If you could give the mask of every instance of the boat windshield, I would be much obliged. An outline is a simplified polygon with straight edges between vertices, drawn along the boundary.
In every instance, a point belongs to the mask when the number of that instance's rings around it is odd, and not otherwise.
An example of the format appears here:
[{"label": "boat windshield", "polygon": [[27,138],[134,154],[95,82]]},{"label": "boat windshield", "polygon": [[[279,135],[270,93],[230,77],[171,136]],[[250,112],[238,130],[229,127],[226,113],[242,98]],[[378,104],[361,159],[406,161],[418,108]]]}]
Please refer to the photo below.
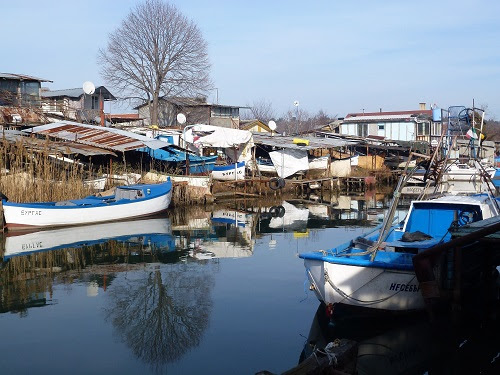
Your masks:
[{"label": "boat windshield", "polygon": [[412,211],[406,222],[405,232],[413,232],[420,231],[436,238],[444,236],[454,221],[459,226],[465,225],[482,219],[482,214],[479,205],[458,204],[414,203]]}]

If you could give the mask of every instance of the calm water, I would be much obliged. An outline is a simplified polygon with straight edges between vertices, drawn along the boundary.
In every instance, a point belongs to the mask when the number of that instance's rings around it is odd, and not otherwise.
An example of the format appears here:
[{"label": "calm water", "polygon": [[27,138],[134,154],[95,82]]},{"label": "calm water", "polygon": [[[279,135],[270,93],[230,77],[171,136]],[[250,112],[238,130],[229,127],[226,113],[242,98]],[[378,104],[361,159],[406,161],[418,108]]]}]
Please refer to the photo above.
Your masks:
[{"label": "calm water", "polygon": [[322,317],[323,310],[313,293],[308,290],[303,263],[297,256],[299,252],[333,247],[370,229],[383,214],[386,199],[362,201],[341,197],[336,207],[283,202],[281,207],[254,209],[255,214],[217,206],[211,213],[199,208],[169,213],[166,217],[137,221],[41,232],[3,238],[4,258],[0,272],[0,333],[0,374],[52,374],[56,373],[89,374],[113,373],[126,374],[253,374],[261,370],[279,373],[294,367],[302,356],[310,354],[313,345],[340,335],[373,345],[373,340],[389,352],[373,355],[362,354],[367,347],[360,346],[360,373],[390,373],[387,368],[400,372],[421,373],[431,368],[437,350],[427,351],[426,320],[421,317],[390,323],[370,322],[377,332],[365,330],[360,336],[358,322],[338,320]]}]

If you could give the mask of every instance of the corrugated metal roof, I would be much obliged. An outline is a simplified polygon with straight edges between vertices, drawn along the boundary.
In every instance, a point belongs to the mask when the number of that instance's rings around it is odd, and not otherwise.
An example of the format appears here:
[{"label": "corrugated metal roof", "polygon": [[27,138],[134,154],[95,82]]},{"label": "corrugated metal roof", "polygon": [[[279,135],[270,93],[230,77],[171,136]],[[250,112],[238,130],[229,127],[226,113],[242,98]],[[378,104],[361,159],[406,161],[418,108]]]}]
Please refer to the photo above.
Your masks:
[{"label": "corrugated metal roof", "polygon": [[415,118],[421,118],[432,117],[432,110],[410,110],[406,111],[377,112],[357,113],[353,113],[349,114],[344,118],[343,123],[371,122],[384,121],[393,121],[400,120],[409,121]]},{"label": "corrugated metal roof", "polygon": [[114,152],[100,148],[87,145],[79,144],[72,142],[51,142],[48,144],[43,140],[29,137],[25,132],[13,130],[5,130],[2,134],[6,141],[13,143],[21,141],[30,148],[36,150],[48,150],[53,153],[58,153],[66,155],[78,154],[87,156],[104,155],[110,155],[117,156]]},{"label": "corrugated metal roof", "polygon": [[45,135],[56,138],[115,151],[122,152],[134,150],[145,147],[153,149],[158,149],[170,145],[167,142],[161,141],[123,130],[113,128],[90,125],[67,121],[53,123],[44,125],[25,130],[25,132]]},{"label": "corrugated metal roof", "polygon": [[[323,148],[331,148],[357,144],[359,142],[330,138],[309,137],[299,136],[295,137],[281,136],[273,136],[262,133],[253,133],[254,143],[283,148],[307,150],[311,150]],[[298,146],[292,142],[297,138],[309,140],[309,145],[305,146]]]},{"label": "corrugated metal roof", "polygon": [[[74,98],[78,98],[85,94],[84,93],[83,88],[75,88],[71,89],[54,90],[46,91],[42,91],[41,95],[43,99],[44,98],[65,97]],[[95,89],[95,96],[102,94],[104,100],[117,100],[104,86],[100,86]]]},{"label": "corrugated metal roof", "polygon": [[32,80],[42,82],[53,82],[53,81],[32,76],[24,75],[20,74],[4,73],[0,73],[0,79],[6,79],[25,80]]}]

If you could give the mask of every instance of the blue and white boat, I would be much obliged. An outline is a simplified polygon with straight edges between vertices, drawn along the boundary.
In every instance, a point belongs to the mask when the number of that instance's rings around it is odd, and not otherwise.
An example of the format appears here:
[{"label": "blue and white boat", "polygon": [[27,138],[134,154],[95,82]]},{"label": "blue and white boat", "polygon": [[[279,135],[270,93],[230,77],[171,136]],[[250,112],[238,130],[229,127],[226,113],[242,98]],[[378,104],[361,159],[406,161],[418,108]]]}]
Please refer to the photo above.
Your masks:
[{"label": "blue and white boat", "polygon": [[121,220],[150,216],[166,210],[170,204],[172,193],[172,184],[169,177],[166,182],[158,184],[141,184],[116,187],[114,196],[91,196],[81,199],[53,202],[15,203],[2,198],[5,226],[9,230],[17,230],[89,224]]},{"label": "blue and white boat", "polygon": [[420,287],[415,274],[412,261],[414,254],[451,239],[450,229],[499,215],[499,201],[486,194],[478,194],[469,196],[445,196],[435,199],[412,202],[405,220],[385,230],[377,228],[371,233],[330,249],[299,254],[303,260],[311,286],[319,300],[331,305],[340,304],[373,309],[399,311],[418,310],[424,308],[424,300],[420,292]]},{"label": "blue and white boat", "polygon": [[245,161],[240,162],[227,165],[215,165],[211,174],[214,180],[226,181],[245,180]]}]

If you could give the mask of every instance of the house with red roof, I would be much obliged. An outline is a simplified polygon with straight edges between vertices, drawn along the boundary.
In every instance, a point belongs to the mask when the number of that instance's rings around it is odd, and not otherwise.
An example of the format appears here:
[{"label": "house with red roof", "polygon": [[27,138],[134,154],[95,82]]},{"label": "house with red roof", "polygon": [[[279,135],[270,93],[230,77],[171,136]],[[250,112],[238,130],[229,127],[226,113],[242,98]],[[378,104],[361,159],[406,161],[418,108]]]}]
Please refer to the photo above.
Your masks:
[{"label": "house with red roof", "polygon": [[425,109],[425,103],[420,103],[420,108],[416,110],[395,111],[385,112],[381,110],[377,112],[350,113],[344,118],[339,127],[339,132],[344,135],[356,136],[365,138],[370,137],[378,138],[386,140],[403,141],[426,141],[430,143],[434,140],[438,140],[441,134],[441,122],[433,122],[432,109]]}]

